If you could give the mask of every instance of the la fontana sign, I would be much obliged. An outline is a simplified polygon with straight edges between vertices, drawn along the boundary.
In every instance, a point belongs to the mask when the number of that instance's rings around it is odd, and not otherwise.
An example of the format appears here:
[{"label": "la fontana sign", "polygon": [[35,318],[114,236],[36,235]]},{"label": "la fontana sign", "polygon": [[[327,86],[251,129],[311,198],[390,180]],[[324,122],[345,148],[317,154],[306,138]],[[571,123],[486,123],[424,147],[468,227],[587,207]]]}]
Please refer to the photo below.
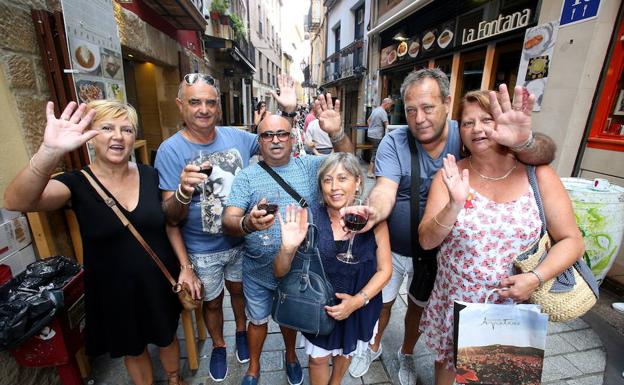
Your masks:
[{"label": "la fontana sign", "polygon": [[462,32],[462,45],[468,44],[517,29],[527,26],[530,21],[531,10],[529,8],[507,15],[500,14],[497,19],[489,21],[483,21],[479,23],[477,28],[464,28]]}]

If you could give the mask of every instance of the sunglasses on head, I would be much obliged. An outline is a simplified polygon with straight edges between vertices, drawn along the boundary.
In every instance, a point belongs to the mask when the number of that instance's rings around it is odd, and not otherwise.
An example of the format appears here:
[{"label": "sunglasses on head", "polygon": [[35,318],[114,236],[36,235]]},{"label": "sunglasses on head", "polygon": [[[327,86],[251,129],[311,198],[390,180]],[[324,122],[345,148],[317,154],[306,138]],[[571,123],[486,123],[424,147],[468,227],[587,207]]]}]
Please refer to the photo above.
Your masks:
[{"label": "sunglasses on head", "polygon": [[215,79],[210,75],[201,73],[189,73],[191,74],[186,74],[184,77],[184,81],[189,85],[191,85],[195,83],[200,79],[206,83],[206,84],[213,85],[213,87],[216,83]]},{"label": "sunglasses on head", "polygon": [[284,131],[273,132],[271,131],[268,131],[258,134],[261,140],[265,142],[269,142],[273,141],[273,137],[277,137],[280,142],[284,142],[288,140],[290,137],[290,132]]}]

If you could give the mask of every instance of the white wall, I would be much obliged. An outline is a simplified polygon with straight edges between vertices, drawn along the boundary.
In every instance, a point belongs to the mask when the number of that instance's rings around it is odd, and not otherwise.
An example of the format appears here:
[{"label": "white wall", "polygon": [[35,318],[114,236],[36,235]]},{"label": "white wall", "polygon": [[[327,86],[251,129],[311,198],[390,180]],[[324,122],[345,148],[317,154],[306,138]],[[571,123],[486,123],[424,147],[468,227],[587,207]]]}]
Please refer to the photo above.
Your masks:
[{"label": "white wall", "polygon": [[339,22],[341,27],[340,36],[340,49],[344,48],[354,41],[355,25],[355,15],[354,10],[362,4],[365,4],[364,27],[364,33],[363,38],[366,39],[366,27],[370,16],[370,0],[339,0],[328,13],[327,18],[327,33],[326,56],[333,54],[336,50],[335,44],[334,29]]},{"label": "white wall", "polygon": [[[558,32],[557,41],[554,48],[547,86],[545,90],[541,111],[533,114],[535,129],[552,136],[558,146],[558,153],[553,165],[561,177],[571,176],[575,160],[578,153],[591,108],[593,99],[607,52],[620,4],[620,0],[602,0],[597,19],[561,27]],[[538,24],[560,19],[563,0],[543,0]]]}]

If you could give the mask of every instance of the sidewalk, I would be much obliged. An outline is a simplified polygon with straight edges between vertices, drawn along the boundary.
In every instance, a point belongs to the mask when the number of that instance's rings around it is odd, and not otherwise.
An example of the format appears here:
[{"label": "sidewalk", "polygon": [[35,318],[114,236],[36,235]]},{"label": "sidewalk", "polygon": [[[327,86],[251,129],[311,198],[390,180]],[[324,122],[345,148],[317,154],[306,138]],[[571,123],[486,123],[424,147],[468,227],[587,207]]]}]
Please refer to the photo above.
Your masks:
[{"label": "sidewalk", "polygon": [[[543,383],[550,385],[598,385],[603,383],[603,375],[606,363],[606,352],[601,340],[585,321],[581,319],[568,323],[550,323],[544,364]],[[354,379],[347,374],[342,383],[346,385],[361,384],[399,384],[397,352],[403,337],[403,317],[406,307],[406,290],[404,285],[400,298],[395,303],[390,323],[384,336],[382,359],[373,362],[368,373],[360,379]],[[277,325],[271,321],[261,360],[262,370],[260,384],[269,385],[287,384],[284,367],[284,350],[283,341]],[[122,359],[112,360],[107,357],[99,357],[93,364],[94,385],[133,385],[127,376]],[[239,364],[234,355],[234,323],[228,295],[224,301],[225,336],[228,347],[228,377],[220,384],[227,385],[239,385],[248,364]],[[189,372],[186,362],[186,352],[184,342],[184,336],[181,326],[178,331],[181,347],[183,374],[188,385],[201,385],[214,384],[208,373],[211,344],[210,338],[200,346],[200,368],[194,373]],[[433,385],[433,355],[420,341],[415,349],[416,365],[422,385]],[[167,383],[158,358],[157,349],[150,347],[154,363],[156,384],[163,385]],[[302,348],[298,348],[297,352],[301,363],[304,368],[304,384],[309,384],[307,367],[308,361]]]}]

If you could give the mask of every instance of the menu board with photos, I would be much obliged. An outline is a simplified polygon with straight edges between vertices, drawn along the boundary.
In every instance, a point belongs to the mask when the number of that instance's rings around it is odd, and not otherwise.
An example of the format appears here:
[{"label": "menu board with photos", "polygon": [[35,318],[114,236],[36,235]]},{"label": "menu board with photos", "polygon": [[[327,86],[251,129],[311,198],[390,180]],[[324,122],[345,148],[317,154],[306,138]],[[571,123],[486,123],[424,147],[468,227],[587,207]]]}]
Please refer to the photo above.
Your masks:
[{"label": "menu board with photos", "polygon": [[78,101],[86,103],[93,100],[102,99],[116,99],[120,101],[126,101],[126,96],[123,69],[123,62],[117,26],[114,16],[112,0],[91,0],[87,2],[80,0],[61,0],[69,53],[74,84]]}]

